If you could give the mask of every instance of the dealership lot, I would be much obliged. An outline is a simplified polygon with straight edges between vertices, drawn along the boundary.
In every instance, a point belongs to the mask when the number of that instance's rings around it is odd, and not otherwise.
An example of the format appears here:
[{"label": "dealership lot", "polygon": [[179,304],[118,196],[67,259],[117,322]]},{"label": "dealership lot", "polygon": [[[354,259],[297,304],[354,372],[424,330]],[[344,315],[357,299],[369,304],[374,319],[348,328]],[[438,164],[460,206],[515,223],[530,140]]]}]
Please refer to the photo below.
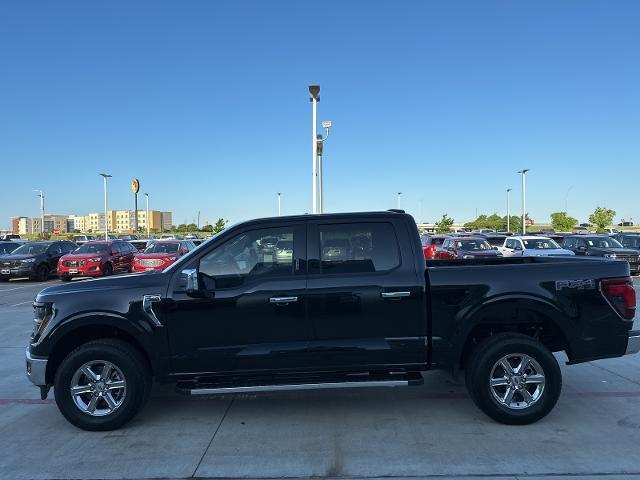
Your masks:
[{"label": "dealership lot", "polygon": [[[640,355],[563,368],[565,389],[554,412],[536,424],[514,428],[490,421],[467,397],[464,385],[440,373],[425,374],[425,386],[402,389],[382,389],[260,394],[192,399],[175,394],[171,388],[156,388],[148,407],[125,428],[112,432],[86,432],[74,428],[59,414],[52,398],[41,402],[38,390],[29,383],[24,374],[24,350],[32,324],[31,301],[40,289],[59,281],[39,282],[15,281],[0,284],[0,430],[0,478],[200,478],[363,477],[496,476],[503,478],[540,478],[544,475],[599,475],[614,478],[640,477],[640,465],[637,460],[640,441]],[[635,280],[636,289],[640,292],[640,280]]]}]

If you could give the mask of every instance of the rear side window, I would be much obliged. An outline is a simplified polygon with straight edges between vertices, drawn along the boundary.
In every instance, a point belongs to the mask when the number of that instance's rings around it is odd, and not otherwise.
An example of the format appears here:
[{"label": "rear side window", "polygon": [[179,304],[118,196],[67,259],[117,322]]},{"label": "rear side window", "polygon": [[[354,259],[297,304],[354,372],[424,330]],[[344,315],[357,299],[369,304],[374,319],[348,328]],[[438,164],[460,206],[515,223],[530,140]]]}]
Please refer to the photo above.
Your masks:
[{"label": "rear side window", "polygon": [[398,243],[393,226],[389,223],[357,223],[353,224],[319,225],[320,247],[320,273],[332,274],[368,273],[389,271],[400,265],[400,260]]}]

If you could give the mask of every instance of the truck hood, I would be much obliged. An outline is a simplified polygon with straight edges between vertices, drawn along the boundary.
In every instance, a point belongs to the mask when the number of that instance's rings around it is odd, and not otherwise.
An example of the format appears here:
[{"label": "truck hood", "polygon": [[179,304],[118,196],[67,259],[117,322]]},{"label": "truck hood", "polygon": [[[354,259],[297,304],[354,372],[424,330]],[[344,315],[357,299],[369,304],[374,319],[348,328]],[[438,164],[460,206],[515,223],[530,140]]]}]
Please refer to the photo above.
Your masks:
[{"label": "truck hood", "polygon": [[608,254],[638,255],[638,250],[626,248],[600,248],[592,247],[587,251],[591,254],[601,255]]},{"label": "truck hood", "polygon": [[149,293],[163,293],[166,288],[166,276],[158,272],[150,272],[148,273],[125,274],[69,283],[48,287],[41,291],[36,297],[36,301],[42,302],[55,301],[65,296],[84,295],[95,295],[98,297],[109,297],[109,291],[120,290],[131,290],[132,293],[141,289],[149,290]]},{"label": "truck hood", "polygon": [[576,255],[572,251],[565,249],[528,249],[524,251],[524,256],[552,256],[563,255],[567,256]]},{"label": "truck hood", "polygon": [[10,261],[23,260],[33,258],[37,258],[40,256],[38,255],[22,254],[17,255],[13,254],[7,254],[3,256],[2,255],[2,260],[5,261]]},{"label": "truck hood", "polygon": [[62,260],[85,260],[93,258],[99,258],[104,259],[104,258],[109,256],[108,254],[94,253],[96,254],[82,253],[78,254],[72,253],[64,255],[61,259]]}]

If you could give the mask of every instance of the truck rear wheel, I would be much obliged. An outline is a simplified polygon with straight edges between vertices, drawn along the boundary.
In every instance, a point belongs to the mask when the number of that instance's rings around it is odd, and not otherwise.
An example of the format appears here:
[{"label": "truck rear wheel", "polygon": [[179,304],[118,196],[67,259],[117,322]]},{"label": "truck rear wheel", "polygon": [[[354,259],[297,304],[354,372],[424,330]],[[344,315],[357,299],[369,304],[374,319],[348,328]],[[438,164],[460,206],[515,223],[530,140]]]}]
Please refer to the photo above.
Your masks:
[{"label": "truck rear wheel", "polygon": [[466,381],[468,391],[475,404],[487,415],[500,423],[518,425],[533,423],[547,415],[554,407],[559,397],[562,385],[561,371],[553,354],[541,343],[525,335],[505,333],[493,335],[479,344],[472,353],[467,364]]},{"label": "truck rear wheel", "polygon": [[100,431],[117,429],[133,418],[143,405],[150,392],[151,380],[149,369],[145,360],[137,350],[127,343],[116,339],[105,338],[87,343],[72,351],[62,362],[56,373],[54,387],[56,404],[61,412],[70,423],[84,430]]}]

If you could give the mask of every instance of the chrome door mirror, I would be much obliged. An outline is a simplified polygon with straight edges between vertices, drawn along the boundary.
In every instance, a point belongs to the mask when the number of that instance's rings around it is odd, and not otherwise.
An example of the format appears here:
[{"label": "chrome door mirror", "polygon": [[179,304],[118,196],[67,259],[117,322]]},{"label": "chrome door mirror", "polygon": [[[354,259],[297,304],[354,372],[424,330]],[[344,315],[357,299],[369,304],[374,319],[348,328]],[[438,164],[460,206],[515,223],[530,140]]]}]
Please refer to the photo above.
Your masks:
[{"label": "chrome door mirror", "polygon": [[185,269],[180,273],[186,277],[186,292],[189,295],[200,291],[198,279],[198,274],[196,269]]}]

